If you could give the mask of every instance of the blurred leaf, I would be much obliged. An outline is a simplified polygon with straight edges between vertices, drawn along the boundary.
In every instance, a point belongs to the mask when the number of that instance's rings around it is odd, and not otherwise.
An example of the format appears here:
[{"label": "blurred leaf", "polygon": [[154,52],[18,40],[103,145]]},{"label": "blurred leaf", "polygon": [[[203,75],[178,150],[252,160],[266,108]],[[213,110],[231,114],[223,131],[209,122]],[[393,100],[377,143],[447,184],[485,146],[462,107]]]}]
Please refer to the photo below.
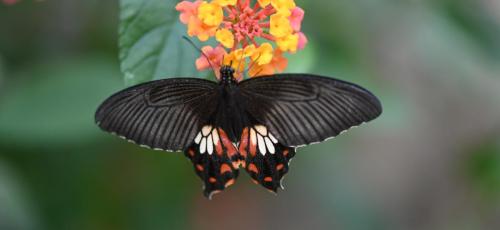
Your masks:
[{"label": "blurred leaf", "polygon": [[131,85],[146,81],[171,77],[204,77],[208,74],[197,72],[194,65],[197,53],[193,47],[182,39],[186,29],[184,25],[180,23],[175,6],[179,1],[173,0],[151,0],[147,1],[139,0],[120,0],[120,22],[119,45],[120,51],[121,69],[124,74],[126,84]]},{"label": "blurred leaf", "polygon": [[[4,68],[3,59],[1,55],[0,58],[0,90],[2,89],[3,85],[4,73],[5,75],[4,70],[5,72]],[[1,98],[1,93],[0,96]]]},{"label": "blurred leaf", "polygon": [[36,229],[35,227],[37,222],[34,217],[30,206],[26,196],[25,190],[19,181],[19,179],[11,169],[0,160],[0,229]]},{"label": "blurred leaf", "polygon": [[308,45],[306,46],[304,50],[300,51],[296,54],[292,55],[287,55],[288,60],[289,58],[289,63],[286,72],[293,73],[307,73],[311,72],[316,61],[315,59],[317,56],[316,47],[314,46],[314,42],[310,41]]},{"label": "blurred leaf", "polygon": [[469,175],[472,180],[480,191],[484,193],[487,198],[500,199],[500,145],[498,141],[494,139],[494,141],[483,143],[475,148],[471,154],[471,158],[466,161],[468,165],[468,169]]},{"label": "blurred leaf", "polygon": [[98,105],[108,96],[120,88],[119,79],[119,72],[115,69],[116,63],[110,59],[93,56],[89,58],[49,62],[33,68],[26,72],[16,74],[8,81],[0,99],[0,142],[24,146],[28,145],[45,147],[67,145],[79,143],[100,134],[99,130],[94,124],[94,112]]}]

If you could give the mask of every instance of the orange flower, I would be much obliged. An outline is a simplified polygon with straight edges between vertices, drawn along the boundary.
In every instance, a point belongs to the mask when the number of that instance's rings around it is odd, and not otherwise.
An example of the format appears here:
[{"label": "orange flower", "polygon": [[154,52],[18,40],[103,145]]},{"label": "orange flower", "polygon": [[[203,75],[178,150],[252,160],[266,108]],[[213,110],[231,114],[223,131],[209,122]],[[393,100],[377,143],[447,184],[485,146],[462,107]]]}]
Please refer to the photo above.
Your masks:
[{"label": "orange flower", "polygon": [[[300,31],[305,11],[295,5],[295,0],[259,0],[255,1],[247,0],[203,0],[190,1],[186,0],[177,4],[176,8],[180,13],[180,21],[188,25],[187,34],[192,37],[196,36],[201,41],[206,41],[214,36],[218,45],[214,48],[204,48],[205,55],[210,56],[209,60],[215,68],[219,68],[222,64],[232,65],[236,70],[235,76],[242,76],[241,72],[245,70],[245,66],[254,66],[249,71],[250,76],[264,75],[283,71],[287,65],[287,60],[282,53],[293,53],[304,48],[307,43],[307,37]],[[201,55],[196,64],[199,71],[206,70],[209,66],[208,60]],[[222,53],[227,53],[222,61]]]},{"label": "orange flower", "polygon": [[270,63],[263,65],[259,65],[254,63],[255,65],[251,68],[249,69],[249,73],[248,73],[250,77],[256,77],[275,74],[273,73],[277,72],[281,72],[285,70],[287,68],[288,64],[288,60],[284,57],[283,58],[283,53],[280,49],[275,49],[273,57]]}]

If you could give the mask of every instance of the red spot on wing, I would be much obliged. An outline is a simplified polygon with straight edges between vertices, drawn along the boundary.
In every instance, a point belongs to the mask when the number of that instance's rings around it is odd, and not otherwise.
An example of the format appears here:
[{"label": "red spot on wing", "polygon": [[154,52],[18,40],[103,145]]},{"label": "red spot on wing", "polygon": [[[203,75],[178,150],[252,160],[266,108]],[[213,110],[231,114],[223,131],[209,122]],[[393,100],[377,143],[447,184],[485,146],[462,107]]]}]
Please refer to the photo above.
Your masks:
[{"label": "red spot on wing", "polygon": [[264,180],[266,182],[272,182],[273,181],[272,177],[265,177]]},{"label": "red spot on wing", "polygon": [[252,163],[248,165],[248,171],[258,174],[259,172],[259,171],[255,164]]},{"label": "red spot on wing", "polygon": [[191,158],[195,156],[195,151],[193,149],[189,149],[188,152],[188,154]]},{"label": "red spot on wing", "polygon": [[226,188],[234,184],[235,182],[235,180],[234,179],[230,179],[230,180],[226,182],[225,186]]},{"label": "red spot on wing", "polygon": [[238,152],[236,148],[228,137],[226,133],[221,129],[218,129],[220,139],[225,148],[226,148],[228,157],[231,158],[237,154]]},{"label": "red spot on wing", "polygon": [[247,149],[249,142],[249,130],[248,128],[244,128],[240,140],[239,151],[241,155],[245,158],[247,155]]},{"label": "red spot on wing", "polygon": [[216,143],[216,147],[215,150],[216,148],[216,153],[220,156],[224,154],[224,150],[223,150],[221,141],[220,142],[220,139],[218,143]]},{"label": "red spot on wing", "polygon": [[203,171],[204,169],[204,167],[202,165],[198,164],[197,163],[196,168],[198,171]]},{"label": "red spot on wing", "polygon": [[276,168],[278,171],[282,170],[284,168],[284,164],[278,164]]},{"label": "red spot on wing", "polygon": [[254,157],[255,156],[257,152],[256,153],[257,149],[257,143],[253,143],[250,139],[250,147],[249,151],[252,157]]},{"label": "red spot on wing", "polygon": [[227,164],[223,164],[221,167],[220,172],[222,174],[229,172],[230,173],[232,172],[232,168]]}]

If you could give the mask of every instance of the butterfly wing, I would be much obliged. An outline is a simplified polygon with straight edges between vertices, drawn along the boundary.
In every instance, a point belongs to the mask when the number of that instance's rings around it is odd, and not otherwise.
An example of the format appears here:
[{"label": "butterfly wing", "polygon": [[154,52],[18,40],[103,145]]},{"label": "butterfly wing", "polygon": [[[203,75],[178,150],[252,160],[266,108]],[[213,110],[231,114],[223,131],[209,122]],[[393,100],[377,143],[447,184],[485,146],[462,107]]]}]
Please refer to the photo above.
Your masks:
[{"label": "butterfly wing", "polygon": [[261,124],[266,126],[284,146],[294,147],[319,142],[328,138],[333,137],[350,128],[372,120],[379,116],[382,111],[381,103],[373,94],[359,86],[343,81],[325,77],[302,74],[281,74],[279,75],[267,76],[246,80],[240,83],[240,87],[248,112]]},{"label": "butterfly wing", "polygon": [[282,187],[282,181],[283,177],[288,171],[289,163],[291,159],[295,154],[295,149],[293,148],[282,145],[266,127],[262,125],[255,125],[243,129],[239,146],[238,147],[239,152],[244,160],[243,166],[249,174],[255,183],[263,186],[267,189],[273,192],[277,192],[278,187]]},{"label": "butterfly wing", "polygon": [[241,162],[240,155],[224,130],[211,125],[207,125],[202,127],[202,128],[196,136],[193,143],[189,146],[185,152],[185,154],[191,161],[193,163],[196,174],[200,177],[204,184],[204,195],[210,199],[211,199],[212,195],[225,189],[233,184],[238,176],[238,169]]},{"label": "butterfly wing", "polygon": [[177,78],[175,79],[167,79],[149,82],[128,88],[113,95],[103,102],[98,109],[95,115],[96,122],[103,130],[114,133],[138,144],[157,149],[176,151],[183,150],[191,144],[195,136],[202,126],[208,122],[210,115],[214,113],[219,96],[217,84],[208,80],[188,78]]}]

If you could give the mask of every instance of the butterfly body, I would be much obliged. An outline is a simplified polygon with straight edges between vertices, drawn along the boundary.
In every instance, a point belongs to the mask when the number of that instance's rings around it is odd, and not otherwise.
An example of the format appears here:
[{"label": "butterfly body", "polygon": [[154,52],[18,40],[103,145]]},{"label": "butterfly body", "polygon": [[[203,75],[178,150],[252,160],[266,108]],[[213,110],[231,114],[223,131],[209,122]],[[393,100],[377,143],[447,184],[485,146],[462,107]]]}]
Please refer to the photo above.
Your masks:
[{"label": "butterfly body", "polygon": [[220,71],[220,79],[218,83],[200,79],[186,78],[168,79],[150,82],[129,88],[117,93],[109,98],[101,105],[96,113],[96,121],[103,130],[115,133],[139,144],[158,149],[183,151],[193,164],[195,172],[204,181],[204,194],[209,197],[233,184],[238,176],[240,168],[245,169],[255,182],[274,192],[280,187],[282,178],[288,171],[288,163],[294,155],[296,147],[322,141],[335,136],[351,127],[371,120],[379,116],[382,111],[380,103],[376,97],[366,90],[356,85],[331,78],[302,74],[285,74],[261,77],[239,82],[234,78],[234,69],[224,65]]}]

